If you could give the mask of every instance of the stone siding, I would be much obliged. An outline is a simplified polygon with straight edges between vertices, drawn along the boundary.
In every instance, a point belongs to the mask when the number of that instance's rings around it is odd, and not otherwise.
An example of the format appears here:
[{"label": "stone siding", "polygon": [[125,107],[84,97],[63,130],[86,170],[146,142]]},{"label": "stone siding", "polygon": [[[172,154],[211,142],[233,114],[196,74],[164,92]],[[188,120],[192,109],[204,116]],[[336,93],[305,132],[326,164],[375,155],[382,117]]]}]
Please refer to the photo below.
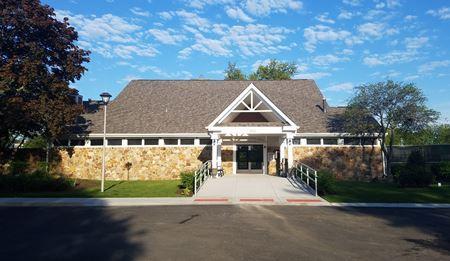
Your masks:
[{"label": "stone siding", "polygon": [[[211,147],[201,146],[184,146],[168,147],[128,147],[124,148],[116,147],[110,147],[106,149],[106,179],[111,180],[157,180],[178,179],[180,172],[196,170],[201,163],[211,159]],[[101,163],[102,147],[98,148],[75,148],[69,153],[64,150],[60,150],[60,161],[58,165],[58,171],[71,177],[83,179],[100,179],[101,175]],[[126,165],[131,162],[131,166],[128,172]]]},{"label": "stone siding", "polygon": [[310,166],[316,169],[325,169],[331,171],[339,179],[344,179],[369,180],[377,177],[381,177],[383,173],[383,167],[381,149],[380,147],[350,147],[344,146],[340,147],[306,146],[294,146],[294,159]]}]

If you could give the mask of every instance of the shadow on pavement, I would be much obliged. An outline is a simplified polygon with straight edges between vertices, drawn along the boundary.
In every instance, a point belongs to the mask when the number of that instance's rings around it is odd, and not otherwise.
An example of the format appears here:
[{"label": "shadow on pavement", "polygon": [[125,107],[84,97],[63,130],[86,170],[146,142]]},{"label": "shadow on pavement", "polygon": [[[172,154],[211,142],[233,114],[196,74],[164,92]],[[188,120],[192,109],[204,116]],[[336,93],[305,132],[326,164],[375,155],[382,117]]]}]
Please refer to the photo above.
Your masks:
[{"label": "shadow on pavement", "polygon": [[435,209],[431,210],[423,209],[414,209],[394,208],[390,209],[382,208],[338,208],[338,209],[351,215],[369,216],[384,220],[388,226],[390,226],[396,229],[415,229],[429,236],[429,238],[411,238],[405,237],[404,240],[414,244],[423,249],[431,249],[446,255],[450,255],[450,211],[443,209]]},{"label": "shadow on pavement", "polygon": [[142,251],[141,246],[131,239],[145,233],[145,231],[132,231],[130,224],[131,217],[114,218],[114,213],[110,213],[107,208],[97,207],[82,208],[70,207],[53,207],[49,212],[49,208],[33,207],[13,207],[9,208],[2,208],[0,212],[0,232],[1,236],[0,243],[0,260],[134,260]]}]

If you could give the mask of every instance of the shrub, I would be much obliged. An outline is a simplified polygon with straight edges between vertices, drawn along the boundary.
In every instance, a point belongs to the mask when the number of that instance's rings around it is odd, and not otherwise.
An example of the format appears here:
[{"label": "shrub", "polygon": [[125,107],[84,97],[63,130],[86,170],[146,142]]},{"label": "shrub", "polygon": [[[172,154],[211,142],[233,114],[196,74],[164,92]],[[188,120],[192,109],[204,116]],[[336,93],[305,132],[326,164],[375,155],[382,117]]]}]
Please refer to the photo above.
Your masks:
[{"label": "shrub", "polygon": [[24,161],[13,161],[9,163],[9,168],[8,170],[9,174],[14,175],[25,174],[29,166],[28,162]]},{"label": "shrub", "polygon": [[49,175],[46,171],[38,170],[30,174],[6,175],[0,175],[0,191],[5,192],[43,192],[64,191],[70,189],[73,185],[71,181],[62,176]]},{"label": "shrub", "polygon": [[425,164],[425,161],[420,151],[414,151],[409,155],[406,166],[400,171],[398,179],[399,185],[403,187],[422,187],[429,186],[433,181],[433,174],[428,169]]},{"label": "shrub", "polygon": [[187,189],[192,192],[194,189],[194,185],[195,179],[194,181],[195,172],[191,171],[192,172],[182,172],[180,173],[181,185],[182,187]]},{"label": "shrub", "polygon": [[330,172],[326,170],[321,170],[317,172],[318,178],[317,177],[318,184],[318,194],[321,195],[332,194],[336,193],[336,180],[333,174]]},{"label": "shrub", "polygon": [[437,167],[437,171],[435,174],[436,176],[436,180],[439,182],[450,182],[450,161],[444,161],[446,162],[441,162]]}]

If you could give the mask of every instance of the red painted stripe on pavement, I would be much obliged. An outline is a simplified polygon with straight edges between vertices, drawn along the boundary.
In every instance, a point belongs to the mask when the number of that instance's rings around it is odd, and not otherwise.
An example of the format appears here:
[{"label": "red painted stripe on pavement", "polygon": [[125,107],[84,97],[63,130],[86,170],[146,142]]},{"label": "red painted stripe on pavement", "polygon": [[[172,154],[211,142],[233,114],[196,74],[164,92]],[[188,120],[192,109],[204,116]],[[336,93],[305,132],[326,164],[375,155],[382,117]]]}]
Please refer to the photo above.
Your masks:
[{"label": "red painted stripe on pavement", "polygon": [[229,199],[221,198],[196,198],[198,199],[194,199],[194,201],[199,202],[227,202],[228,200]]},{"label": "red painted stripe on pavement", "polygon": [[288,199],[285,201],[292,203],[306,203],[319,202],[323,202],[319,199]]},{"label": "red painted stripe on pavement", "polygon": [[240,201],[243,202],[272,202],[275,200],[268,198],[241,198]]}]

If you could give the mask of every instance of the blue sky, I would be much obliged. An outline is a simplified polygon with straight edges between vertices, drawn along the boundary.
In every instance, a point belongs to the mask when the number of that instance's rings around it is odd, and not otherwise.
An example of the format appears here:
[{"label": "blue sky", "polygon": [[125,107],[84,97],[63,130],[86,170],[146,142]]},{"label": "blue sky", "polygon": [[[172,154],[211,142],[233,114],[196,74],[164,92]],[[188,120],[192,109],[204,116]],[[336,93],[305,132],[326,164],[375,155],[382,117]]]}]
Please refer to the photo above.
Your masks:
[{"label": "blue sky", "polygon": [[238,66],[247,73],[272,58],[296,63],[299,67],[295,78],[314,78],[332,105],[345,105],[352,92],[352,88],[360,84],[392,79],[397,81],[414,82],[423,89],[429,100],[429,105],[442,113],[442,121],[450,122],[450,2],[443,0],[426,1],[418,0],[256,0],[237,1],[233,0],[194,0],[190,1],[152,0],[127,1],[123,0],[44,0],[56,10],[57,18],[68,17],[70,23],[79,31],[79,45],[92,51],[91,62],[87,65],[88,71],[81,80],[73,85],[86,98],[98,98],[98,94],[105,90],[116,96],[131,79],[190,79],[194,78],[223,79],[223,71],[229,61],[236,62]]}]

